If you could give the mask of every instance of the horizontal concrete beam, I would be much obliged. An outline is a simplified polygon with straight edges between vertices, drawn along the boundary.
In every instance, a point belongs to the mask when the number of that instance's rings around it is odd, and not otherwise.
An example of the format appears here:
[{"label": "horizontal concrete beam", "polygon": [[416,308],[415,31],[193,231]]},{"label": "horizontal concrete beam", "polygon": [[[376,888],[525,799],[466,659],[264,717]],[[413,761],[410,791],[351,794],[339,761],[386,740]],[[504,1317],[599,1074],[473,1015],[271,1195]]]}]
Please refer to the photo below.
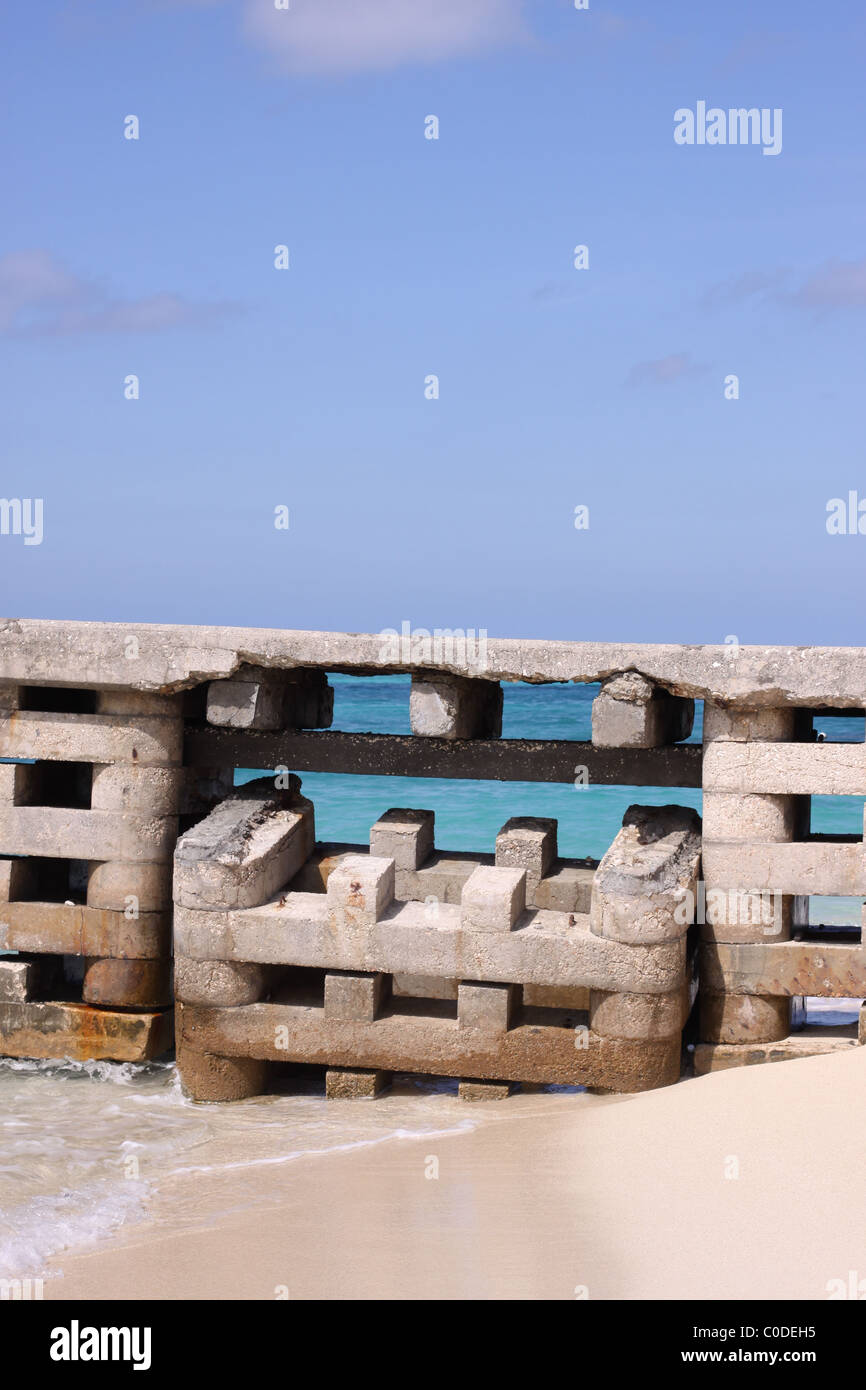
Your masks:
[{"label": "horizontal concrete beam", "polygon": [[680,745],[648,750],[596,748],[589,742],[564,740],[456,740],[411,736],[333,732],[276,733],[187,727],[183,759],[189,764],[226,765],[267,770],[282,766],[297,772],[316,771],[349,774],[564,783],[575,783],[578,768],[585,768],[589,784],[646,785],[672,787],[699,787],[701,783],[701,746]]},{"label": "horizontal concrete beam", "polygon": [[424,633],[364,634],[193,626],[0,619],[0,682],[171,691],[234,675],[245,664],[284,669],[303,667],[360,674],[439,670],[491,681],[594,682],[634,670],[676,695],[752,707],[793,705],[861,709],[866,705],[866,649],[854,647],[767,647],[719,645],[635,644],[511,639]]},{"label": "horizontal concrete beam", "polygon": [[866,743],[750,743],[716,742],[706,748],[704,758],[704,788],[717,792],[743,794],[756,793],[792,795],[799,794],[828,795],[866,795]]},{"label": "horizontal concrete beam", "polygon": [[100,861],[152,862],[165,860],[171,856],[177,833],[177,817],[147,817],[102,811],[61,807],[19,807],[0,808],[0,844],[5,855],[15,855]]},{"label": "horizontal concrete beam", "polygon": [[10,903],[0,902],[0,950],[36,953],[131,959],[155,959],[169,955],[171,942],[170,914],[166,912],[141,912],[137,919],[128,919],[123,912],[54,902],[19,901]]},{"label": "horizontal concrete beam", "polygon": [[0,758],[93,763],[97,764],[128,763],[143,766],[172,765],[181,763],[182,726],[179,719],[171,718],[98,714],[70,714],[26,710],[0,716]]},{"label": "horizontal concrete beam", "polygon": [[694,1055],[694,1067],[696,1076],[740,1066],[794,1060],[814,1056],[846,1051],[858,1045],[856,1038],[821,1037],[793,1034],[786,1039],[775,1043],[726,1044],[720,1043],[703,1043],[696,1045]]},{"label": "horizontal concrete beam", "polygon": [[863,843],[812,840],[807,842],[750,844],[744,843],[704,842],[702,849],[703,876],[708,890],[718,888],[777,893],[786,895],[859,896],[866,894],[866,860]]},{"label": "horizontal concrete beam", "polygon": [[75,1003],[22,1003],[0,1002],[0,1056],[45,1059],[68,1058],[76,1060],[108,1060],[138,1062],[153,1060],[165,1054],[172,1045],[173,1011],[169,1009],[157,1012],[127,1013]]},{"label": "horizontal concrete beam", "polygon": [[458,1020],[387,1012],[369,1024],[326,1017],[324,1008],[272,1003],[223,1008],[178,1004],[178,1045],[198,1053],[342,1067],[561,1084],[582,1084],[631,1093],[673,1083],[679,1078],[680,1039],[633,1042],[600,1037],[585,1030],[578,1046],[574,1027],[523,1023],[501,1034],[459,1027]]},{"label": "horizontal concrete beam", "polygon": [[337,921],[325,894],[288,893],[261,907],[235,911],[203,911],[176,906],[174,920],[175,952],[201,960],[231,960],[318,968],[563,987],[586,987],[629,993],[666,993],[680,987],[685,977],[686,938],[651,946],[629,945],[599,937],[589,930],[589,918],[544,911],[526,912],[512,931],[474,931],[461,926],[461,907],[441,903],[432,918],[423,903],[394,903],[380,921],[367,924]]},{"label": "horizontal concrete beam", "polygon": [[856,943],[790,941],[746,944],[703,944],[700,955],[700,977],[702,990],[720,994],[775,996],[806,996],[852,998],[866,996],[866,946]]}]

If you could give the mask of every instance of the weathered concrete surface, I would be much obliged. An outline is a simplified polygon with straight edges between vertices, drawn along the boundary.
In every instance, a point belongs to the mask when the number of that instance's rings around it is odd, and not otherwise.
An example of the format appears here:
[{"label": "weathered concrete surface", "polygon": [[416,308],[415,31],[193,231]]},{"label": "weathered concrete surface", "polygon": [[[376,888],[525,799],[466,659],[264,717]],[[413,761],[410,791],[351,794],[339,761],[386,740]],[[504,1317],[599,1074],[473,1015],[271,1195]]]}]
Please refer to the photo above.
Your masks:
[{"label": "weathered concrete surface", "polygon": [[232,679],[210,682],[207,694],[207,721],[215,726],[269,730],[291,727],[300,728],[321,728],[330,726],[333,714],[333,690],[328,684],[325,674],[320,671],[276,671],[244,665]]},{"label": "weathered concrete surface", "polygon": [[464,885],[461,901],[461,924],[464,930],[482,933],[512,931],[526,907],[526,870],[519,868],[495,867],[478,867]]},{"label": "weathered concrete surface", "polygon": [[376,857],[393,859],[396,871],[414,872],[422,867],[434,849],[435,816],[433,811],[404,808],[390,808],[370,829],[370,853]]},{"label": "weathered concrete surface", "polygon": [[605,681],[592,706],[592,743],[601,747],[653,748],[687,738],[692,730],[694,719],[694,701],[672,696],[635,671],[630,671]]},{"label": "weathered concrete surface", "polygon": [[844,1038],[797,1034],[779,1042],[744,1044],[702,1043],[696,1046],[694,1054],[694,1068],[697,1076],[738,1066],[787,1061],[845,1050],[858,1046],[856,1038]]},{"label": "weathered concrete surface", "polygon": [[838,997],[851,998],[866,995],[866,947],[857,943],[845,944],[830,941],[812,942],[794,940],[765,944],[706,944],[701,947],[700,970],[702,989],[712,994]]},{"label": "weathered concrete surface", "polygon": [[534,984],[559,988],[589,988],[632,993],[667,993],[682,986],[686,954],[685,937],[655,945],[630,945],[599,937],[589,930],[589,918],[540,910],[527,914],[513,931],[474,931],[461,928],[459,908],[442,904],[432,920],[421,903],[392,904],[383,919],[372,923],[334,922],[326,895],[292,893],[255,909],[243,911],[200,911],[177,907],[174,920],[175,951],[197,959],[253,961],[327,969],[435,976],[439,978]]},{"label": "weathered concrete surface", "polygon": [[787,743],[730,743],[718,742],[706,748],[704,758],[704,787],[713,791],[739,794],[758,793],[830,795],[866,795],[866,743],[821,743],[809,744]]},{"label": "weathered concrete surface", "polygon": [[130,959],[156,959],[170,954],[171,940],[170,914],[144,911],[135,919],[126,918],[124,912],[73,904],[31,901],[8,902],[0,902],[0,950],[92,957],[108,957]]},{"label": "weathered concrete surface", "polygon": [[704,707],[702,739],[705,747],[716,742],[748,743],[753,742],[789,742],[794,738],[797,720],[796,710],[792,708],[729,708],[707,701]]},{"label": "weathered concrete surface", "polygon": [[326,1018],[372,1022],[376,1019],[389,993],[390,977],[383,974],[365,974],[349,972],[330,972],[325,976],[324,999],[324,1010]]},{"label": "weathered concrete surface", "polygon": [[177,1050],[177,1063],[183,1091],[187,1097],[200,1102],[225,1102],[246,1099],[261,1094],[266,1088],[267,1064],[254,1058],[216,1056],[193,1049],[179,1040]]},{"label": "weathered concrete surface", "polygon": [[82,1001],[87,1004],[126,1009],[156,1009],[166,1007],[172,1004],[171,968],[168,960],[105,959],[86,960],[82,989]]},{"label": "weathered concrete surface", "polygon": [[513,1089],[510,1083],[499,1083],[494,1081],[474,1080],[461,1080],[458,1085],[458,1097],[461,1101],[470,1102],[481,1102],[507,1099]]},{"label": "weathered concrete surface", "polygon": [[186,770],[175,767],[156,767],[115,764],[106,766],[94,765],[92,778],[91,809],[98,811],[129,813],[152,816],[177,816],[182,794],[187,783]]},{"label": "weathered concrete surface", "polygon": [[557,858],[557,820],[552,818],[516,817],[510,819],[497,834],[495,845],[495,866],[523,869],[526,873],[526,885],[525,894],[527,904],[534,905],[540,881],[549,873]]},{"label": "weathered concrete surface", "polygon": [[24,710],[18,713],[0,714],[0,757],[7,758],[104,764],[129,763],[145,766],[167,766],[180,764],[182,756],[183,726],[179,718],[139,717],[103,714],[72,714]]},{"label": "weathered concrete surface", "polygon": [[700,999],[700,1036],[704,1042],[731,1044],[785,1041],[791,1032],[791,1003],[788,997],[758,995],[714,994],[703,992]]},{"label": "weathered concrete surface", "polygon": [[689,988],[685,987],[662,995],[612,993],[590,990],[589,1025],[592,1031],[604,1036],[630,1040],[672,1038],[680,1035],[690,1009]]},{"label": "weathered concrete surface", "polygon": [[[137,912],[142,915],[171,907],[172,866],[170,861],[149,863],[132,863],[121,861],[91,862],[88,878],[87,902],[88,908],[121,912]],[[110,951],[106,954],[124,954],[119,952]]]},{"label": "weathered concrete surface", "polygon": [[[334,933],[372,926],[382,918],[394,899],[395,877],[393,860],[369,855],[348,856],[329,876],[326,892],[329,925]],[[295,963],[293,957],[285,957],[286,962]]]},{"label": "weathered concrete surface", "polygon": [[481,680],[469,680],[453,675],[417,675],[412,678],[410,697],[410,725],[414,735],[452,739],[497,738],[501,735],[503,702],[503,694],[500,684]]},{"label": "weathered concrete surface", "polygon": [[785,842],[795,838],[799,822],[799,808],[792,797],[780,795],[729,794],[705,789],[702,804],[703,837],[709,841],[762,842]]},{"label": "weathered concrete surface", "polygon": [[178,840],[174,861],[174,899],[177,904],[194,908],[229,908],[259,906],[286,884],[297,872],[315,844],[313,804],[300,796],[297,777],[286,790],[276,790],[273,779],[261,778],[242,787]]},{"label": "weathered concrete surface", "polygon": [[118,1012],[75,1003],[8,1003],[0,1003],[0,1055],[8,1057],[146,1062],[162,1056],[172,1047],[172,1011],[141,1013]]},{"label": "weathered concrete surface", "polygon": [[826,842],[819,841],[784,843],[738,844],[704,840],[702,850],[703,871],[706,882],[714,887],[807,896],[863,896],[866,892],[866,860],[862,843]]},{"label": "weathered concrete surface", "polygon": [[341,1099],[371,1099],[382,1093],[390,1083],[390,1074],[382,1070],[356,1070],[344,1068],[329,1068],[326,1073],[325,1084],[326,1098],[330,1100]]},{"label": "weathered concrete surface", "polygon": [[174,986],[176,999],[189,1003],[230,1007],[257,1002],[265,996],[268,968],[256,963],[225,961],[198,961],[182,955],[175,955]]},{"label": "weathered concrete surface", "polygon": [[700,818],[694,810],[676,806],[654,807],[631,806],[624,815],[623,826],[595,873],[590,918],[592,930],[600,936],[626,943],[654,943],[673,940],[684,934],[689,916],[682,911],[689,894],[695,900],[701,852]]},{"label": "weathered concrete surface", "polygon": [[0,959],[0,1001],[26,1002],[32,999],[37,991],[38,983],[38,963],[30,960],[8,959]]},{"label": "weathered concrete surface", "polygon": [[157,690],[185,689],[208,680],[231,677],[243,663],[273,668],[316,667],[324,670],[369,673],[421,670],[442,671],[494,681],[599,681],[634,669],[676,695],[755,707],[794,705],[858,708],[866,707],[866,648],[655,645],[487,638],[484,671],[479,673],[477,652],[457,643],[435,660],[433,647],[418,636],[397,650],[379,634],[354,634],[264,629],[0,619],[0,682]]},{"label": "weathered concrete surface", "polygon": [[636,1043],[590,1035],[583,1046],[576,1045],[574,1028],[564,1026],[519,1025],[495,1037],[481,1030],[461,1029],[456,1020],[388,1012],[371,1024],[324,1018],[324,1009],[282,1004],[256,1004],[240,1008],[220,1009],[178,1005],[178,1031],[181,1047],[221,1057],[255,1058],[359,1069],[418,1072],[484,1080],[585,1084],[630,1093],[673,1083],[680,1076],[680,1039]]},{"label": "weathered concrete surface", "polygon": [[498,1034],[506,1031],[511,1025],[519,1003],[519,987],[507,984],[461,981],[458,986],[458,1024],[460,1028],[481,1030],[489,1033]]},{"label": "weathered concrete surface", "polygon": [[164,861],[170,857],[177,830],[177,817],[156,817],[61,807],[39,807],[17,806],[0,808],[0,840],[5,854],[96,861],[123,860],[131,862]]}]

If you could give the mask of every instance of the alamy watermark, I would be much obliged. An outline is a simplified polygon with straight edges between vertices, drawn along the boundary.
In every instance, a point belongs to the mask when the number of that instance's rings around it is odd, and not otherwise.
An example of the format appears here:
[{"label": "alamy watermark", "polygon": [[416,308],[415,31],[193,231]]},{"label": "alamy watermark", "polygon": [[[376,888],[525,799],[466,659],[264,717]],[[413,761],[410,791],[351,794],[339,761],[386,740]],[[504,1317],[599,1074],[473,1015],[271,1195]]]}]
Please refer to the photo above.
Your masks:
[{"label": "alamy watermark", "polygon": [[775,156],[782,152],[782,125],[783,113],[781,108],[730,108],[708,107],[706,102],[702,100],[696,103],[696,109],[680,108],[674,114],[674,141],[680,145],[761,145],[763,154]]},{"label": "alamy watermark", "polygon": [[25,545],[41,545],[43,538],[43,499],[19,498],[0,498],[0,536],[23,536]]},{"label": "alamy watermark", "polygon": [[487,629],[435,629],[413,628],[409,620],[404,620],[399,631],[395,629],[383,629],[379,634],[382,641],[378,656],[379,662],[406,665],[439,663],[457,665],[479,671],[488,670]]}]

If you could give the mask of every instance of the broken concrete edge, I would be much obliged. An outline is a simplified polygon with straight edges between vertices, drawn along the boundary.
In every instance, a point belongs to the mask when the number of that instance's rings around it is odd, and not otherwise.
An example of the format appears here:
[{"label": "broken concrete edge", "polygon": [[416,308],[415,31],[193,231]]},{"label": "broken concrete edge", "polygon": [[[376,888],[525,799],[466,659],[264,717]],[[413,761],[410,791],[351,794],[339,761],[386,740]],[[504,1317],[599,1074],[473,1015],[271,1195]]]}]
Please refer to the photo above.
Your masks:
[{"label": "broken concrete edge", "polygon": [[643,644],[524,640],[444,633],[440,638],[419,631],[402,637],[391,630],[378,634],[43,620],[0,619],[0,683],[131,689],[150,692],[172,693],[235,675],[242,666],[282,669],[307,668],[350,674],[445,673],[488,681],[569,682],[592,683],[634,671],[672,695],[747,708],[794,706],[862,709],[866,704],[866,648]]}]

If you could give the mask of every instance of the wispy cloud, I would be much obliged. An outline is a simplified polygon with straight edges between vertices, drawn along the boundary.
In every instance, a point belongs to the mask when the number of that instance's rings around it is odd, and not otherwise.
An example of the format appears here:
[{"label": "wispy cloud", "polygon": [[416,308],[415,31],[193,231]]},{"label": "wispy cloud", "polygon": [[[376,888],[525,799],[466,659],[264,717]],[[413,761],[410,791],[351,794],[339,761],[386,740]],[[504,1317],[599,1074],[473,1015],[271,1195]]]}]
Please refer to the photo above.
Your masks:
[{"label": "wispy cloud", "polygon": [[700,375],[707,370],[706,366],[694,362],[687,351],[659,359],[640,362],[631,368],[626,378],[625,385],[631,387],[668,385],[685,378]]},{"label": "wispy cloud", "polygon": [[182,326],[202,326],[240,310],[237,304],[192,302],[177,294],[159,293],[136,299],[115,298],[97,284],[73,273],[47,251],[34,249],[10,253],[0,259],[0,335],[21,337],[40,337],[82,333],[149,333]]},{"label": "wispy cloud", "polygon": [[523,18],[523,0],[293,0],[289,10],[276,9],[272,0],[246,0],[244,26],[248,38],[268,49],[282,69],[291,72],[342,72],[391,69],[406,63],[429,63],[516,42],[528,37]]},{"label": "wispy cloud", "polygon": [[835,310],[866,308],[866,258],[849,261],[831,259],[809,272],[801,273],[799,279],[789,267],[768,271],[751,271],[712,286],[701,296],[701,306],[707,309],[718,309],[750,301],[824,312]]}]

